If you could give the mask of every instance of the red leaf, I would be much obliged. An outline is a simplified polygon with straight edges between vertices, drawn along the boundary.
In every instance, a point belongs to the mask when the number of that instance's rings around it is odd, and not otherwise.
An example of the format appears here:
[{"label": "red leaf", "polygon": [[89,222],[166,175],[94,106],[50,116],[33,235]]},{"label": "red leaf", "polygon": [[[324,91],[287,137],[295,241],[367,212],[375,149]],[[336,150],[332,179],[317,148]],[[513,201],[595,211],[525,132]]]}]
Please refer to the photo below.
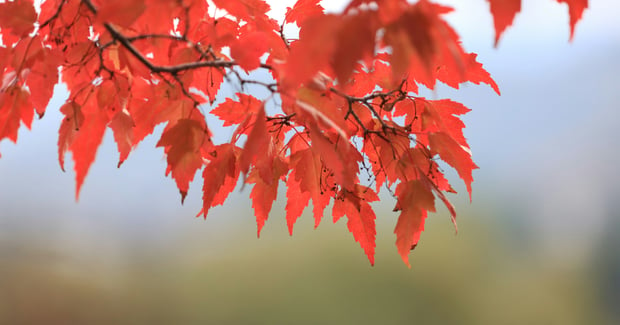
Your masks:
[{"label": "red leaf", "polygon": [[132,148],[134,141],[134,121],[127,110],[123,110],[118,112],[110,122],[110,128],[112,129],[115,142],[117,143],[117,147],[120,155],[119,160],[117,167],[119,167],[127,158]]},{"label": "red leaf", "polygon": [[494,80],[491,77],[488,71],[483,68],[482,64],[476,61],[477,54],[473,53],[470,53],[463,57],[463,64],[465,68],[465,74],[463,75],[459,74],[458,71],[451,71],[445,66],[438,68],[437,75],[437,79],[446,84],[456,89],[459,89],[459,85],[464,82],[471,82],[475,84],[479,84],[482,83],[490,85],[495,92],[500,96],[500,91],[498,86]]},{"label": "red leaf", "polygon": [[287,186],[289,186],[287,193],[289,200],[286,206],[287,214],[286,216],[289,232],[292,236],[293,226],[298,217],[300,216],[307,205],[310,198],[313,200],[313,213],[315,220],[315,228],[319,225],[325,208],[329,203],[332,191],[326,183],[326,173],[320,156],[314,151],[310,149],[307,149],[298,151],[291,155],[291,163],[292,171],[287,180]]},{"label": "red leaf", "polygon": [[297,0],[293,8],[287,7],[285,18],[286,23],[295,23],[299,26],[301,26],[305,20],[311,17],[316,16],[323,15],[324,8],[320,4],[320,0]]},{"label": "red leaf", "polygon": [[248,118],[248,112],[256,112],[262,107],[263,103],[253,96],[241,93],[237,93],[238,101],[228,97],[225,102],[221,103],[215,108],[210,113],[219,117],[219,119],[224,121],[223,126],[230,126],[236,124],[240,124]]},{"label": "red leaf", "polygon": [[501,35],[513,22],[514,18],[521,10],[521,0],[487,0],[490,4],[490,10],[494,20],[495,34],[495,46],[497,46]]},{"label": "red leaf", "polygon": [[[291,236],[293,233],[293,227],[298,218],[299,218],[308,204],[311,196],[309,191],[302,191],[300,182],[296,178],[296,172],[294,168],[288,177],[287,182],[287,192],[286,194],[287,200],[285,208],[286,212],[286,218],[288,230]],[[323,214],[323,211],[321,211],[321,218]],[[315,213],[315,219],[317,216]]]},{"label": "red leaf", "polygon": [[432,89],[435,85],[435,74],[438,66],[448,66],[450,70],[459,75],[462,80],[466,71],[463,63],[465,54],[460,43],[459,36],[442,17],[445,13],[451,12],[451,8],[432,3],[426,0],[422,0],[408,7],[401,16],[386,28],[384,39],[387,45],[391,46],[393,50],[390,59],[396,84],[400,82],[405,75],[409,75],[408,79],[419,82]]},{"label": "red leaf", "polygon": [[17,142],[18,131],[20,124],[20,120],[30,129],[34,116],[34,110],[30,101],[28,92],[17,86],[13,86],[0,92],[0,140],[7,138],[13,142]]},{"label": "red leaf", "polygon": [[401,211],[394,232],[397,237],[396,244],[398,251],[406,265],[410,267],[408,257],[409,253],[418,243],[421,233],[424,229],[424,225],[428,211],[435,212],[434,197],[430,189],[424,185],[421,181],[414,180],[405,182],[399,184],[396,189],[396,194],[398,201],[394,211]]},{"label": "red leaf", "polygon": [[257,236],[260,237],[260,233],[264,224],[267,220],[273,204],[277,196],[277,191],[280,177],[288,171],[286,164],[279,159],[275,159],[272,167],[274,171],[270,180],[266,181],[260,174],[258,169],[253,169],[248,176],[248,182],[254,184],[250,197],[253,201],[252,206],[254,208],[257,225]]},{"label": "red leaf", "polygon": [[203,166],[202,153],[208,151],[211,145],[210,140],[210,135],[204,123],[193,119],[180,119],[173,126],[166,129],[157,144],[157,147],[165,147],[165,151],[167,155],[168,168],[167,173],[171,172],[173,178],[176,182],[182,197],[183,202],[189,188],[189,184],[193,179],[197,170]]},{"label": "red leaf", "polygon": [[375,243],[376,233],[375,222],[376,216],[372,208],[368,202],[378,201],[378,197],[374,191],[367,187],[359,185],[355,185],[353,192],[342,190],[335,201],[332,213],[336,223],[342,216],[346,215],[348,219],[347,224],[348,229],[353,235],[355,239],[364,250],[371,264],[374,265]]},{"label": "red leaf", "polygon": [[261,63],[260,59],[262,55],[268,51],[269,45],[266,36],[263,32],[253,32],[244,34],[230,46],[231,56],[239,65],[242,68],[248,72],[253,70],[259,67]]},{"label": "red leaf", "polygon": [[37,19],[37,14],[33,5],[32,1],[24,0],[18,0],[11,2],[6,2],[0,3],[0,28],[4,31],[9,31],[14,35],[18,37],[24,37],[33,31],[35,23]]},{"label": "red leaf", "polygon": [[64,155],[67,150],[72,152],[72,158],[74,162],[74,168],[76,175],[76,201],[79,197],[80,191],[91,164],[94,162],[97,150],[100,145],[107,125],[109,120],[106,111],[98,107],[96,100],[88,100],[85,104],[81,106],[71,101],[67,102],[60,110],[65,116],[59,130],[59,161],[64,171]]},{"label": "red leaf", "polygon": [[240,19],[247,21],[251,21],[258,17],[264,16],[270,10],[270,6],[266,2],[262,0],[241,0],[237,1],[223,0],[213,0],[214,4],[220,9],[224,9],[230,14]]},{"label": "red leaf", "polygon": [[348,17],[343,17],[339,27],[340,31],[333,31],[336,35],[337,46],[336,46],[331,60],[331,67],[336,72],[339,84],[344,84],[348,82],[349,77],[353,71],[358,61],[364,59],[371,57],[374,53],[377,28],[371,13],[364,13]]},{"label": "red leaf", "polygon": [[315,16],[305,20],[300,32],[300,40],[291,44],[289,57],[285,65],[284,70],[283,87],[287,89],[296,89],[300,84],[305,82],[312,78],[317,72],[329,64],[330,57],[336,45],[336,39],[334,36],[334,31],[339,29],[341,21],[339,17],[334,15],[327,15],[323,16]]},{"label": "red leaf", "polygon": [[35,63],[32,67],[27,79],[27,84],[30,90],[36,90],[31,92],[31,99],[40,118],[43,116],[50,100],[53,95],[54,87],[58,81],[58,67],[61,63],[62,59],[57,51],[51,51],[46,49],[43,51],[45,55],[43,59]]},{"label": "red leaf", "polygon": [[211,103],[212,105],[216,98],[216,97],[224,80],[224,74],[222,71],[215,68],[209,68],[200,72],[200,77],[194,78],[192,86],[204,94]]},{"label": "red leaf", "polygon": [[269,153],[270,136],[267,130],[265,113],[262,107],[257,110],[254,125],[251,132],[249,133],[247,142],[245,144],[241,155],[239,159],[239,168],[245,175],[247,173],[252,162],[253,162],[260,156]]},{"label": "red leaf", "polygon": [[312,141],[312,149],[316,155],[320,156],[327,169],[333,171],[335,182],[347,189],[352,187],[356,180],[356,176],[359,168],[357,163],[362,160],[361,153],[348,142],[338,136],[336,144],[323,135],[316,126],[310,125],[310,137]]},{"label": "red leaf", "polygon": [[421,130],[430,133],[440,131],[447,133],[460,145],[469,148],[462,130],[466,126],[457,115],[462,115],[472,111],[460,103],[445,99],[446,100],[436,100],[428,101],[420,99],[416,100],[422,102],[421,113],[421,120],[422,126]]},{"label": "red leaf", "polygon": [[237,154],[234,146],[230,144],[224,144],[214,147],[212,158],[203,171],[203,207],[202,212],[205,218],[210,208],[223,203],[225,199],[235,188],[239,174],[239,170],[236,166]]},{"label": "red leaf", "polygon": [[437,132],[428,134],[430,144],[431,152],[439,154],[440,158],[454,168],[455,168],[460,177],[465,182],[471,201],[472,190],[471,183],[473,182],[472,171],[478,168],[478,166],[472,162],[470,151],[465,147],[461,145],[447,133],[441,132]]},{"label": "red leaf", "polygon": [[146,6],[143,0],[104,0],[98,9],[97,16],[98,22],[103,23],[107,22],[119,25],[124,27],[128,27],[143,14],[146,9]]},{"label": "red leaf", "polygon": [[583,13],[588,6],[588,0],[556,0],[560,3],[565,3],[569,6],[570,26],[570,40],[572,40],[574,36],[575,27],[577,23],[582,17]]},{"label": "red leaf", "polygon": [[69,148],[73,142],[84,121],[84,116],[80,106],[76,103],[72,101],[69,101],[60,108],[60,112],[65,116],[62,121],[59,129],[58,152],[59,163],[62,170],[65,171],[64,166],[64,159],[65,153]]}]

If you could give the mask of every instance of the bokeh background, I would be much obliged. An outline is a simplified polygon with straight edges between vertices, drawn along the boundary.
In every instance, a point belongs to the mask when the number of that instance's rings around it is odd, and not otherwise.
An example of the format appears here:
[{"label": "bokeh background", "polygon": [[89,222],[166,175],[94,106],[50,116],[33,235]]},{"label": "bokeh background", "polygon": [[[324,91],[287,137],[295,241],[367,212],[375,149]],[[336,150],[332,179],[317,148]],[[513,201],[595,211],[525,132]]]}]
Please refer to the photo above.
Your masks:
[{"label": "bokeh background", "polygon": [[[0,324],[412,324],[620,324],[620,234],[619,172],[620,26],[617,21],[620,3],[613,0],[592,0],[570,44],[567,8],[554,1],[524,1],[522,12],[494,49],[493,30],[486,0],[469,1],[441,1],[457,8],[449,18],[461,35],[466,49],[475,52],[501,87],[501,97],[484,86],[465,85],[458,92],[444,87],[425,93],[429,98],[455,98],[474,110],[465,117],[474,159],[481,169],[474,172],[473,204],[454,173],[450,173],[460,193],[451,197],[459,213],[459,234],[455,236],[446,210],[431,215],[420,245],[411,255],[412,269],[406,268],[395,251],[393,229],[396,219],[389,196],[376,205],[378,220],[376,265],[372,268],[342,221],[333,225],[327,217],[315,231],[311,215],[307,212],[296,225],[294,236],[288,236],[285,225],[282,194],[258,240],[248,190],[237,189],[225,206],[213,209],[207,219],[193,218],[200,209],[200,180],[196,180],[183,206],[173,180],[164,177],[165,159],[153,136],[140,145],[120,169],[115,168],[118,157],[111,134],[107,135],[82,190],[80,201],[74,202],[74,177],[71,166],[62,174],[57,161],[57,131],[61,116],[56,110],[65,95],[60,87],[44,119],[35,121],[32,131],[21,130],[17,146],[4,140],[0,148]],[[272,1],[276,18],[293,1]],[[323,3],[330,11],[343,8],[340,0]]]}]

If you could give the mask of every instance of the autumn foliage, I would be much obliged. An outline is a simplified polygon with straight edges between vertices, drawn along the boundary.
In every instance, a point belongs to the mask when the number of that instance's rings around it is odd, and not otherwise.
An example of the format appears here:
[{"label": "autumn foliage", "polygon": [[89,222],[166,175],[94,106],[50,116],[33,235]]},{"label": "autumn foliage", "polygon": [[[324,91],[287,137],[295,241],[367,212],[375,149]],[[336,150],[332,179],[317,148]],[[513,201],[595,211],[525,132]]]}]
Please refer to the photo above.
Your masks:
[{"label": "autumn foliage", "polygon": [[[463,132],[464,124],[459,117],[470,109],[449,99],[431,100],[418,96],[420,86],[432,89],[440,82],[457,89],[462,83],[487,84],[499,94],[498,86],[473,53],[465,51],[456,32],[443,17],[453,9],[425,0],[412,3],[402,0],[352,0],[341,14],[326,14],[317,0],[299,0],[279,22],[267,16],[270,6],[262,0],[48,0],[36,5],[30,0],[0,2],[0,138],[16,142],[21,123],[30,129],[35,113],[42,118],[57,82],[66,84],[70,96],[60,109],[64,117],[59,126],[58,153],[60,167],[64,169],[65,154],[70,151],[74,164],[77,198],[106,130],[110,129],[119,150],[119,167],[134,148],[160,124],[166,125],[156,147],[162,147],[167,160],[166,175],[173,177],[183,200],[196,173],[201,170],[203,180],[203,217],[212,207],[222,204],[240,181],[249,185],[259,233],[270,213],[279,188],[286,191],[286,222],[291,235],[295,223],[311,200],[316,227],[322,220],[326,207],[331,204],[334,223],[346,215],[348,228],[373,264],[375,247],[375,214],[371,203],[378,200],[381,187],[394,198],[398,219],[395,229],[397,250],[407,265],[409,252],[417,245],[428,213],[436,210],[436,198],[449,209],[453,223],[457,214],[444,193],[455,192],[438,165],[438,159],[453,167],[464,182],[471,197],[472,170],[476,168]],[[488,0],[496,31],[495,43],[520,10],[521,0]],[[215,144],[205,114],[212,114],[235,130],[229,142]],[[572,39],[575,26],[587,6],[587,0],[556,0],[568,4]],[[233,98],[222,98],[219,91],[225,83],[240,90]],[[268,95],[260,99],[245,91],[248,85],[264,88]],[[284,26],[298,25],[300,35],[286,35]]]}]

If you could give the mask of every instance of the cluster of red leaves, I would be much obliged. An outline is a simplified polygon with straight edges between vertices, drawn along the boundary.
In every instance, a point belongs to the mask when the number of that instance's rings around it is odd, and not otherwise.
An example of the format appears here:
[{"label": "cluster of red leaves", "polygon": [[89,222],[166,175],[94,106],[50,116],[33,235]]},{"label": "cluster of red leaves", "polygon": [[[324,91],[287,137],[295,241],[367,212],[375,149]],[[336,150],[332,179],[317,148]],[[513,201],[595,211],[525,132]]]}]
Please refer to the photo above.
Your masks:
[{"label": "cluster of red leaves", "polygon": [[[456,88],[464,82],[489,84],[499,95],[498,87],[473,54],[463,50],[457,34],[442,17],[452,9],[424,0],[412,4],[402,0],[353,0],[341,14],[325,14],[317,0],[299,0],[287,13],[282,25],[267,16],[270,6],[261,0],[47,0],[36,10],[32,0],[17,0],[0,3],[0,138],[16,141],[20,122],[30,128],[35,112],[42,118],[57,82],[66,84],[70,97],[60,109],[64,116],[59,129],[58,152],[62,169],[66,151],[72,152],[78,195],[107,128],[111,129],[120,154],[119,167],[133,149],[162,122],[166,125],[157,147],[163,147],[168,163],[167,172],[175,180],[183,200],[197,171],[203,170],[203,214],[205,218],[210,208],[222,204],[240,180],[253,185],[251,195],[259,233],[269,215],[281,181],[286,184],[286,221],[290,231],[311,199],[317,227],[327,206],[333,201],[332,215],[335,222],[346,215],[348,228],[374,264],[376,216],[370,203],[379,200],[378,193],[385,186],[397,201],[394,210],[400,213],[395,230],[398,251],[407,265],[409,251],[417,245],[428,211],[435,211],[436,196],[447,206],[455,222],[456,213],[444,194],[454,191],[437,164],[438,158],[454,168],[471,192],[473,163],[459,116],[470,110],[452,100],[430,100],[417,96],[419,84],[432,89],[438,81]],[[497,33],[496,42],[520,8],[520,0],[489,0]],[[254,83],[271,91],[271,98],[261,100],[243,93],[219,102],[218,92],[224,81],[243,84]],[[207,111],[236,129],[229,143],[214,144],[205,117]],[[569,4],[572,36],[575,24],[587,5],[587,0],[557,0]],[[296,24],[300,29],[299,40],[289,40],[283,32],[283,24]],[[274,83],[242,77],[256,70],[268,70]],[[280,98],[276,114],[267,115],[266,106],[273,97]]]}]

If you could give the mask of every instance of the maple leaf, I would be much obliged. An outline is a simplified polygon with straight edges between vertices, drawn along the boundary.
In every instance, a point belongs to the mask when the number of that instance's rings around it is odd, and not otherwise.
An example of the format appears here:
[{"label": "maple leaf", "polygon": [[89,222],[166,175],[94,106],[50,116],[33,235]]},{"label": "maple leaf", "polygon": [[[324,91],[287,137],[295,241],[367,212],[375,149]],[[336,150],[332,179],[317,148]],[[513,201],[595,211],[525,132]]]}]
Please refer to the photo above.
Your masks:
[{"label": "maple leaf", "polygon": [[[34,30],[34,24],[37,19],[37,14],[31,1],[23,0],[16,0],[16,1],[0,3],[0,28],[4,31],[9,31],[14,35],[18,37],[24,37]],[[8,42],[10,45],[12,42]]]},{"label": "maple leaf", "polygon": [[493,16],[495,31],[495,46],[497,47],[500,38],[504,31],[512,24],[515,17],[517,13],[521,12],[521,0],[487,0],[490,4],[490,11]]},{"label": "maple leaf", "polygon": [[250,196],[255,213],[257,225],[257,236],[260,237],[260,233],[267,219],[273,203],[277,196],[277,191],[279,183],[279,179],[288,172],[288,167],[285,162],[280,159],[274,159],[273,166],[274,171],[271,176],[271,179],[265,180],[258,169],[253,169],[248,176],[248,182],[254,184]]},{"label": "maple leaf", "polygon": [[[269,148],[270,142],[270,136],[267,130],[267,128],[264,109],[262,107],[257,110],[252,129],[248,135],[248,139],[244,146],[242,153],[239,159],[239,169],[246,175],[251,165],[259,156],[270,152]],[[266,168],[270,168],[268,165]]]},{"label": "maple leaf", "polygon": [[291,44],[289,57],[283,68],[283,86],[285,89],[296,89],[298,85],[309,80],[320,70],[329,64],[329,60],[336,45],[336,40],[332,31],[339,29],[340,19],[334,15],[324,15],[322,16],[314,16],[304,20],[304,24],[301,26],[299,40]]},{"label": "maple leaf", "polygon": [[369,260],[371,265],[374,265],[375,242],[376,234],[375,222],[376,216],[372,208],[368,202],[380,200],[373,190],[367,187],[359,185],[355,185],[353,191],[343,190],[339,193],[334,205],[332,212],[335,224],[342,216],[346,215],[348,219],[347,226],[349,230],[365,252]]},{"label": "maple leaf", "polygon": [[575,27],[577,23],[582,17],[583,13],[588,7],[588,0],[556,0],[560,3],[565,3],[569,6],[570,26],[570,40],[572,40],[574,36]]},{"label": "maple leaf", "polygon": [[58,154],[59,164],[62,170],[65,171],[64,166],[64,161],[65,153],[69,148],[75,139],[77,133],[83,124],[84,116],[79,105],[72,101],[67,101],[60,109],[60,111],[64,116],[59,129],[58,150]]},{"label": "maple leaf", "polygon": [[430,189],[424,185],[424,183],[418,180],[411,181],[400,183],[397,187],[395,192],[398,199],[397,204],[393,211],[401,211],[394,232],[397,237],[396,244],[398,251],[406,265],[410,267],[408,256],[410,251],[415,248],[420,238],[421,233],[424,229],[425,220],[429,211],[435,212],[434,197]]},{"label": "maple leaf", "polygon": [[236,163],[238,154],[236,148],[230,144],[223,144],[214,147],[212,152],[210,161],[203,170],[203,208],[200,214],[206,217],[210,208],[223,203],[226,197],[234,190],[240,173]]},{"label": "maple leaf", "polygon": [[107,125],[109,121],[106,111],[98,107],[95,100],[88,100],[82,106],[70,101],[64,105],[61,111],[65,116],[59,130],[59,161],[62,169],[64,170],[64,155],[67,150],[72,152],[72,158],[74,162],[74,168],[76,176],[76,201],[79,197],[80,191],[89,169],[95,159],[96,153],[100,145]]},{"label": "maple leaf", "polygon": [[470,151],[465,146],[461,145],[453,138],[449,134],[442,132],[436,132],[428,134],[431,151],[439,154],[440,158],[454,168],[455,168],[461,179],[464,181],[471,200],[472,190],[471,183],[473,182],[472,171],[473,169],[477,169],[478,167],[472,160]]},{"label": "maple leaf", "polygon": [[210,135],[205,124],[199,120],[193,119],[179,119],[173,126],[166,129],[156,146],[165,148],[168,165],[167,174],[171,173],[176,182],[183,202],[187,194],[189,188],[189,184],[193,179],[197,170],[203,166],[202,154],[211,148]]},{"label": "maple leaf", "polygon": [[269,48],[266,35],[262,32],[258,32],[247,33],[231,44],[231,56],[236,60],[240,67],[249,72],[259,67],[260,65],[260,58]]},{"label": "maple leaf", "polygon": [[290,23],[295,23],[300,27],[304,22],[307,19],[314,16],[323,15],[324,9],[320,4],[320,0],[298,0],[293,7],[287,7],[285,18],[285,22]]},{"label": "maple leaf", "polygon": [[237,124],[240,124],[248,118],[247,112],[254,112],[259,110],[262,106],[262,102],[257,99],[253,96],[241,93],[236,93],[237,100],[228,97],[225,102],[221,103],[215,108],[210,113],[220,118],[223,122],[224,120],[223,126],[229,126]]},{"label": "maple leaf", "polygon": [[[311,197],[313,201],[313,213],[315,220],[315,229],[319,225],[322,218],[324,209],[329,203],[331,195],[327,195],[331,190],[326,180],[327,173],[320,156],[314,151],[310,149],[305,149],[296,152],[290,156],[292,171],[288,178],[287,183],[288,188],[287,195],[289,200],[286,206],[286,216],[289,232],[292,236],[293,227],[294,223],[301,214],[308,203]],[[296,198],[292,200],[289,198]]]},{"label": "maple leaf", "polygon": [[0,140],[6,138],[7,138],[15,143],[17,140],[19,126],[21,121],[30,129],[34,116],[34,110],[30,101],[28,92],[17,86],[13,86],[0,92]]},{"label": "maple leaf", "polygon": [[59,74],[57,68],[61,61],[61,57],[57,50],[51,51],[45,48],[44,53],[44,59],[38,60],[34,62],[27,78],[27,84],[30,89],[36,89],[36,91],[31,93],[30,97],[40,118],[43,117],[48,104],[53,94],[55,85],[58,81]]},{"label": "maple leaf", "polygon": [[134,137],[133,132],[135,125],[133,118],[129,115],[127,110],[122,110],[115,115],[110,122],[110,128],[112,129],[115,142],[117,143],[118,150],[120,155],[119,160],[117,167],[120,167],[122,163],[126,160],[132,148],[134,141]]},{"label": "maple leaf", "polygon": [[[286,220],[289,233],[292,237],[294,224],[301,215],[308,204],[312,194],[308,191],[302,191],[300,182],[296,180],[296,172],[294,169],[290,174],[287,180],[287,190],[286,194],[287,200],[285,208],[286,212]],[[317,214],[314,215],[316,220],[322,218],[323,212],[322,210],[319,218]]]}]

